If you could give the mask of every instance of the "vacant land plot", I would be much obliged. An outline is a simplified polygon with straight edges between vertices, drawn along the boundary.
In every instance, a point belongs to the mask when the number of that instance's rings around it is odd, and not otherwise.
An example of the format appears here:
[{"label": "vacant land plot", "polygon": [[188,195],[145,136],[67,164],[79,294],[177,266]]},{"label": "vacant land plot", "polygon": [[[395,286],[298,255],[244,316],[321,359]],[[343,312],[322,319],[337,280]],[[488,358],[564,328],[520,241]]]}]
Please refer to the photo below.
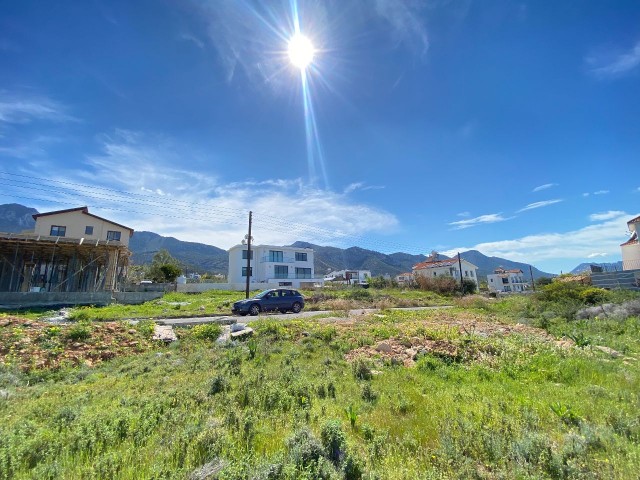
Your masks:
[{"label": "vacant land plot", "polygon": [[[632,479],[640,468],[640,319],[628,308],[622,316],[576,320],[576,313],[586,304],[564,299],[546,299],[542,297],[488,301],[477,297],[458,301],[458,307],[444,311],[383,312],[349,318],[339,315],[314,321],[277,321],[261,319],[251,323],[257,334],[245,342],[220,345],[182,329],[179,341],[169,346],[149,344],[145,331],[124,331],[123,342],[142,334],[145,348],[130,348],[92,367],[56,365],[24,368],[5,362],[0,367],[0,478],[223,478],[227,479],[360,478],[400,479],[441,478],[557,478]],[[0,328],[4,335],[19,324],[24,333],[30,327],[11,319]],[[622,303],[631,298],[616,294],[606,300]],[[99,330],[73,343],[91,342]]]}]

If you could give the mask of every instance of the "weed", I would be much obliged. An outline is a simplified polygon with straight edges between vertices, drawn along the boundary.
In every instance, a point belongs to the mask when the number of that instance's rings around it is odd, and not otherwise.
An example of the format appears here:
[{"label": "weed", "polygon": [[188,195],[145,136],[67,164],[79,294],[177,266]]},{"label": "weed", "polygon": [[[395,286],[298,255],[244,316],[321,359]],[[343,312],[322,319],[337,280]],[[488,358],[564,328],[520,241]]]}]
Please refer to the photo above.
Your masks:
[{"label": "weed", "polygon": [[370,365],[369,361],[363,358],[357,358],[353,363],[352,368],[353,374],[356,379],[363,380],[370,380],[373,376]]},{"label": "weed", "polygon": [[584,348],[592,344],[591,339],[590,339],[582,332],[573,332],[575,333],[565,335],[569,338],[575,343],[577,347],[582,348]]},{"label": "weed", "polygon": [[203,324],[194,326],[191,330],[192,337],[203,340],[212,341],[217,340],[222,333],[222,327],[215,323],[211,323],[207,324]]},{"label": "weed", "polygon": [[354,404],[350,404],[346,409],[345,407],[345,413],[350,423],[352,429],[355,429],[356,422],[358,418],[358,413],[357,409],[352,405]]},{"label": "weed", "polygon": [[254,359],[256,355],[257,351],[258,345],[257,341],[253,338],[252,338],[247,342],[247,346],[249,351],[249,357],[250,359]]},{"label": "weed", "polygon": [[209,391],[209,395],[215,395],[219,393],[225,392],[228,388],[228,381],[226,377],[222,375],[218,374],[212,379],[211,384]]},{"label": "weed", "polygon": [[573,411],[571,406],[557,402],[550,405],[550,409],[567,425],[577,425],[581,422],[581,418]]},{"label": "weed", "polygon": [[342,460],[346,451],[346,437],[340,421],[333,419],[325,422],[321,429],[321,440],[327,456],[337,466]]},{"label": "weed", "polygon": [[71,341],[77,341],[75,342],[86,340],[91,337],[91,327],[89,323],[85,322],[79,322],[70,327],[64,334],[65,338]]},{"label": "weed", "polygon": [[370,384],[371,383],[365,383],[362,388],[361,394],[361,398],[366,401],[369,402],[374,402],[377,400],[378,396],[377,392],[374,391]]}]

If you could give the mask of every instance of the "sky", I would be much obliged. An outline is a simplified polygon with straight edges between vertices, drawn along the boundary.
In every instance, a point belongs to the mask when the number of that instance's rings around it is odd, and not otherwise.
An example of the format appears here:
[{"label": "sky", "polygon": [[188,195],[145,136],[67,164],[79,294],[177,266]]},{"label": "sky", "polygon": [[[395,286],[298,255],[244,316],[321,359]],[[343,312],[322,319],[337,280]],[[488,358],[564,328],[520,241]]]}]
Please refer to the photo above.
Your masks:
[{"label": "sky", "polygon": [[[550,273],[572,270],[578,263],[620,261],[620,246],[628,237],[626,222],[640,213],[640,3],[636,1],[376,0],[281,1],[219,0],[100,0],[47,2],[24,0],[0,5],[0,203],[19,203],[44,211],[88,205],[91,212],[134,228],[229,249],[246,235],[249,210],[253,212],[253,237],[255,243],[285,245],[297,240],[342,247],[356,246],[384,252],[455,254],[469,249],[530,264]],[[305,69],[291,64],[287,45],[297,31],[313,45],[313,60]]]}]

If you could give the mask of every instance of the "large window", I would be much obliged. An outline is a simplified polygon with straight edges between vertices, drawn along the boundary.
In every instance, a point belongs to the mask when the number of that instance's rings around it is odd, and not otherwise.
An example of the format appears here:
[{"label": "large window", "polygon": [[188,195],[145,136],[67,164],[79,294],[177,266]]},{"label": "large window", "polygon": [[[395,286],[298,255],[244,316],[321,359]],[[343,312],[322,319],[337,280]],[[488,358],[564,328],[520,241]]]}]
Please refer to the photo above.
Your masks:
[{"label": "large window", "polygon": [[307,253],[300,252],[296,252],[295,255],[295,260],[298,261],[302,261],[306,262],[307,260]]},{"label": "large window", "polygon": [[275,271],[275,277],[276,279],[280,279],[287,278],[288,276],[288,266],[285,266],[277,265],[274,267]]},{"label": "large window", "polygon": [[85,235],[93,235],[94,227],[92,226],[86,226],[85,229]]},{"label": "large window", "polygon": [[283,262],[283,252],[281,251],[271,251],[270,249],[269,254],[269,262]]},{"label": "large window", "polygon": [[[243,250],[242,253],[242,259],[245,260],[247,259],[248,254],[248,250]],[[252,260],[253,258],[253,250],[252,251],[250,256]]]},{"label": "large window", "polygon": [[66,234],[66,226],[60,226],[53,225],[51,228],[50,232],[50,236],[55,236],[64,237]]},{"label": "large window", "polygon": [[[245,277],[247,276],[247,267],[242,267],[242,276]],[[249,276],[252,276],[252,269],[250,266],[249,272]]]},{"label": "large window", "polygon": [[296,278],[301,279],[308,279],[312,278],[311,275],[311,268],[296,268]]},{"label": "large window", "polygon": [[121,232],[119,231],[107,231],[107,240],[110,241],[120,241],[121,237]]}]

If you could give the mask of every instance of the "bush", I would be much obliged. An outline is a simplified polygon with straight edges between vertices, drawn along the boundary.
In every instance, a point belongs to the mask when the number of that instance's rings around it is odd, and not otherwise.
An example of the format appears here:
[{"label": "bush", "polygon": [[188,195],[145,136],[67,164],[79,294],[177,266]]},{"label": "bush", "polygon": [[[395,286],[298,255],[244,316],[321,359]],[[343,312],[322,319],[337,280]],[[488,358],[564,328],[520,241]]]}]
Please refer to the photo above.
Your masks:
[{"label": "bush", "polygon": [[79,322],[68,329],[65,333],[65,338],[72,341],[80,341],[88,339],[91,335],[91,329],[90,324],[83,322]]},{"label": "bush", "polygon": [[209,395],[214,395],[226,391],[228,388],[228,382],[225,376],[219,374],[215,376],[212,380],[211,387],[210,385]]},{"label": "bush", "polygon": [[456,279],[450,276],[444,276],[428,277],[421,275],[416,275],[416,281],[418,288],[422,290],[435,292],[439,294],[445,294],[450,295],[459,290],[458,283]]},{"label": "bush", "polygon": [[363,358],[357,358],[354,362],[352,366],[353,374],[356,379],[365,380],[370,380],[372,377],[372,373],[369,362]]},{"label": "bush", "polygon": [[341,422],[338,420],[332,419],[334,420],[329,420],[322,426],[321,433],[321,440],[327,456],[336,466],[341,462],[346,450],[346,436],[342,428]]},{"label": "bush", "polygon": [[607,301],[609,296],[607,291],[601,288],[594,287],[590,287],[580,292],[580,297],[585,304],[590,305],[598,305],[603,303]]},{"label": "bush", "polygon": [[197,325],[193,327],[191,331],[194,338],[205,340],[213,341],[217,340],[222,333],[222,328],[220,325],[213,323],[209,324]]},{"label": "bush", "polygon": [[474,294],[476,291],[477,287],[476,283],[472,280],[467,278],[464,278],[462,282],[462,293],[466,295],[469,294]]}]

